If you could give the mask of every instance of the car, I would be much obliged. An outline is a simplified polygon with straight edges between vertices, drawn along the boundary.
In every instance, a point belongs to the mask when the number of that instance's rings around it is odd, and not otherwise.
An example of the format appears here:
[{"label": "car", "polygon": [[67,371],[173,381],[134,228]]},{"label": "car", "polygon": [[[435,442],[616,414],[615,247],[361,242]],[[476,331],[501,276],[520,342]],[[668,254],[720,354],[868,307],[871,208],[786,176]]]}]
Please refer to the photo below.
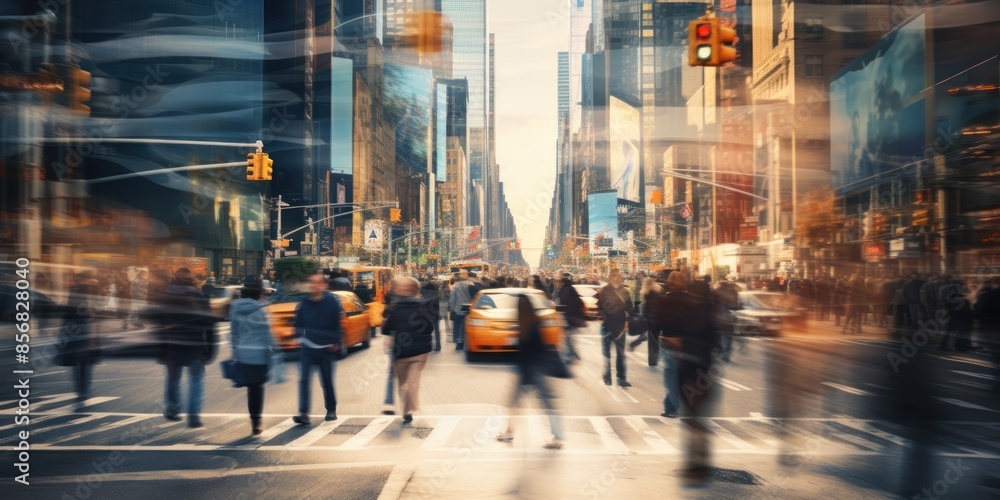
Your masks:
[{"label": "car", "polygon": [[225,285],[223,286],[216,286],[208,291],[208,298],[210,307],[213,315],[228,321],[230,309],[233,302],[240,297],[241,285]]},{"label": "car", "polygon": [[541,331],[543,341],[546,346],[554,349],[561,345],[566,325],[560,309],[539,290],[526,288],[497,288],[483,290],[476,294],[471,303],[463,306],[469,313],[465,320],[465,353],[467,361],[472,361],[484,353],[516,352],[518,350],[519,336],[516,307],[519,295],[527,294],[542,322]]},{"label": "car", "polygon": [[[331,291],[340,301],[345,313],[345,317],[342,321],[343,340],[340,347],[340,356],[346,356],[349,348],[359,345],[363,348],[370,347],[373,327],[371,326],[369,317],[370,311],[353,292],[345,291]],[[302,300],[307,298],[309,294],[302,292],[294,292],[286,295],[264,307],[270,317],[271,327],[277,344],[282,351],[297,351],[299,347],[299,340],[294,337],[294,329],[292,324],[296,307]]]},{"label": "car", "polygon": [[584,306],[584,311],[586,319],[594,320],[599,318],[599,315],[597,305],[597,294],[601,287],[596,285],[576,284],[574,288],[580,296]]},{"label": "car", "polygon": [[740,308],[733,311],[734,327],[734,335],[759,336],[763,335],[778,336],[784,331],[794,330],[799,331],[806,330],[807,314],[806,309],[799,307],[798,297],[780,293],[761,291],[742,291],[738,293]]}]

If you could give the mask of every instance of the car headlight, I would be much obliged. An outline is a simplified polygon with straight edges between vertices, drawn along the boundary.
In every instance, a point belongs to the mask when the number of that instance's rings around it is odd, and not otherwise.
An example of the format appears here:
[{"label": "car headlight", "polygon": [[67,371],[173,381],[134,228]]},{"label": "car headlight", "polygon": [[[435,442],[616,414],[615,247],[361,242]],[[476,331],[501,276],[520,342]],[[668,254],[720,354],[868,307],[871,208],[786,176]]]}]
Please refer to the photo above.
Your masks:
[{"label": "car headlight", "polygon": [[487,321],[483,319],[469,319],[467,321],[469,325],[469,326],[480,327],[484,327],[488,326],[488,321]]}]

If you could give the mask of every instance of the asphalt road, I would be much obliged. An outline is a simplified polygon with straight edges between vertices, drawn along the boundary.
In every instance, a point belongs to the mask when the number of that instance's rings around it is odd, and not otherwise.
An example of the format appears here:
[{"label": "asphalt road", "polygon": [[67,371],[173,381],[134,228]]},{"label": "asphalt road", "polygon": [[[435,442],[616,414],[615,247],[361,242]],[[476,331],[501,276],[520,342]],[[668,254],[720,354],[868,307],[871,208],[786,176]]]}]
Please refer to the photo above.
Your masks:
[{"label": "asphalt road", "polygon": [[[584,361],[573,367],[574,379],[553,381],[567,436],[563,451],[542,450],[548,422],[530,398],[514,420],[517,437],[512,445],[493,439],[506,423],[515,376],[509,356],[494,356],[471,364],[450,344],[430,357],[421,385],[421,408],[412,427],[403,427],[398,416],[382,416],[387,364],[378,336],[371,349],[354,351],[336,367],[339,420],[322,424],[322,398],[318,380],[313,380],[313,426],[295,426],[290,419],[297,409],[297,371],[292,360],[287,363],[288,382],[266,387],[264,435],[251,439],[244,390],[232,388],[220,375],[217,359],[207,370],[201,430],[162,418],[164,368],[132,347],[148,339],[148,331],[115,331],[116,323],[101,323],[109,351],[117,350],[96,367],[91,398],[81,412],[73,412],[71,370],[44,364],[45,334],[33,339],[29,427],[15,424],[17,365],[10,334],[1,336],[0,373],[7,374],[0,390],[0,449],[5,467],[4,498],[175,498],[182,487],[186,498],[462,498],[471,496],[537,498],[630,498],[642,496],[803,498],[824,495],[878,498],[900,489],[900,472],[917,430],[930,436],[936,458],[927,478],[931,493],[938,480],[951,494],[984,499],[1000,492],[990,487],[1000,453],[999,403],[992,389],[996,373],[986,353],[942,353],[925,345],[912,353],[869,326],[864,336],[842,336],[829,324],[814,323],[808,332],[772,339],[742,339],[731,361],[706,374],[705,387],[716,392],[716,401],[703,424],[714,440],[715,479],[707,488],[685,488],[677,471],[683,466],[684,432],[680,420],[660,417],[664,393],[661,370],[646,366],[644,346],[628,354],[630,389],[604,385],[597,324],[576,336]],[[30,486],[14,483],[20,430],[30,430]],[[949,465],[962,470],[961,481],[943,481]],[[792,451],[800,458],[785,466],[777,458]],[[228,359],[229,346],[222,344],[219,358]]]}]

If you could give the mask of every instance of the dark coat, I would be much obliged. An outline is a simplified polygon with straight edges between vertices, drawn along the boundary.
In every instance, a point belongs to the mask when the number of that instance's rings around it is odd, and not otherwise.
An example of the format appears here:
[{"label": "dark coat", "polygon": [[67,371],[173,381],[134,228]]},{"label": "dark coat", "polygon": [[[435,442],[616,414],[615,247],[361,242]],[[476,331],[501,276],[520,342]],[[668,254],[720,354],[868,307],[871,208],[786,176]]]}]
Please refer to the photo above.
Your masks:
[{"label": "dark coat", "polygon": [[540,377],[544,376],[540,369],[543,362],[542,358],[545,347],[540,330],[540,324],[536,324],[522,337],[517,354],[517,362],[519,378],[519,385],[535,385]]},{"label": "dark coat", "polygon": [[[412,357],[431,352],[434,328],[432,307],[436,307],[437,300],[427,301],[409,297],[396,299],[383,327],[384,334],[394,337],[393,348],[394,359],[402,359]],[[435,305],[431,306],[432,301]]]},{"label": "dark coat", "polygon": [[212,316],[207,298],[197,289],[192,282],[176,282],[170,285],[157,297],[159,301],[155,318],[159,324],[159,331],[162,359],[182,363],[197,360],[208,362],[214,358],[216,350],[216,338],[215,325],[217,320]]},{"label": "dark coat", "polygon": [[599,312],[603,318],[605,330],[611,333],[617,333],[623,331],[628,318],[634,314],[631,297],[627,288],[616,289],[610,285],[606,285],[605,287],[601,288],[597,295],[598,299],[597,305]]},{"label": "dark coat", "polygon": [[426,302],[425,306],[429,314],[434,325],[436,325],[440,318],[440,299],[438,287],[431,282],[427,282],[421,287],[419,291],[421,299]]},{"label": "dark coat", "polygon": [[720,325],[716,325],[716,318],[724,317],[724,313],[715,309],[721,307],[711,296],[703,297],[683,291],[671,291],[664,294],[659,306],[660,310],[661,344],[666,347],[675,347],[666,339],[678,339],[680,347],[675,349],[682,354],[684,359],[695,365],[706,366],[711,360],[711,351],[719,345],[719,331]]},{"label": "dark coat", "polygon": [[586,322],[583,302],[575,288],[571,285],[564,285],[558,289],[556,298],[559,304],[566,306],[565,315],[569,324],[576,327],[583,326]]},{"label": "dark coat", "polygon": [[80,284],[70,287],[70,295],[65,310],[65,322],[61,332],[62,337],[65,342],[61,353],[63,366],[75,366],[78,358],[82,356],[94,363],[101,355],[99,340],[92,323],[93,313],[91,298],[95,292],[91,286]]}]

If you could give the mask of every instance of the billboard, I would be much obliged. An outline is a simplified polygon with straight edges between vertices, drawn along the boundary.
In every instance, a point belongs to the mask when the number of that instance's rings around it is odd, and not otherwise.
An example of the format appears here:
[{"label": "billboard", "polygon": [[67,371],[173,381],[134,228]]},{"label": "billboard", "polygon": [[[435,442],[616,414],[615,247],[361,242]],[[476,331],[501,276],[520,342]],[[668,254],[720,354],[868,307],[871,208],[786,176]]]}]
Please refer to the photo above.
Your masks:
[{"label": "billboard", "polygon": [[386,64],[383,71],[384,101],[388,120],[396,125],[396,153],[409,167],[413,173],[427,173],[430,162],[430,142],[432,135],[432,113],[434,102],[434,80],[431,70],[391,64]]},{"label": "billboard", "polygon": [[609,176],[611,188],[617,190],[617,197],[634,202],[641,202],[640,194],[642,178],[640,169],[641,147],[640,124],[640,114],[637,109],[612,96],[610,100],[610,165]]},{"label": "billboard", "polygon": [[593,255],[607,255],[609,247],[613,246],[614,242],[618,235],[618,223],[617,210],[618,198],[616,190],[606,192],[588,194],[587,200],[588,220],[590,248]]},{"label": "billboard", "polygon": [[353,107],[354,103],[353,82],[354,75],[353,68],[353,60],[344,58],[333,57],[331,65],[331,88],[330,167],[332,172],[349,175],[353,173],[353,123],[354,118]]},{"label": "billboard", "polygon": [[376,220],[367,220],[364,224],[364,245],[366,250],[375,251],[382,251],[384,244],[384,221]]},{"label": "billboard", "polygon": [[858,190],[876,182],[878,175],[914,162],[919,159],[925,142],[925,104],[923,90],[927,88],[925,77],[925,31],[924,16],[920,15],[891,33],[832,77],[830,91],[831,168],[834,188],[842,192]]}]

